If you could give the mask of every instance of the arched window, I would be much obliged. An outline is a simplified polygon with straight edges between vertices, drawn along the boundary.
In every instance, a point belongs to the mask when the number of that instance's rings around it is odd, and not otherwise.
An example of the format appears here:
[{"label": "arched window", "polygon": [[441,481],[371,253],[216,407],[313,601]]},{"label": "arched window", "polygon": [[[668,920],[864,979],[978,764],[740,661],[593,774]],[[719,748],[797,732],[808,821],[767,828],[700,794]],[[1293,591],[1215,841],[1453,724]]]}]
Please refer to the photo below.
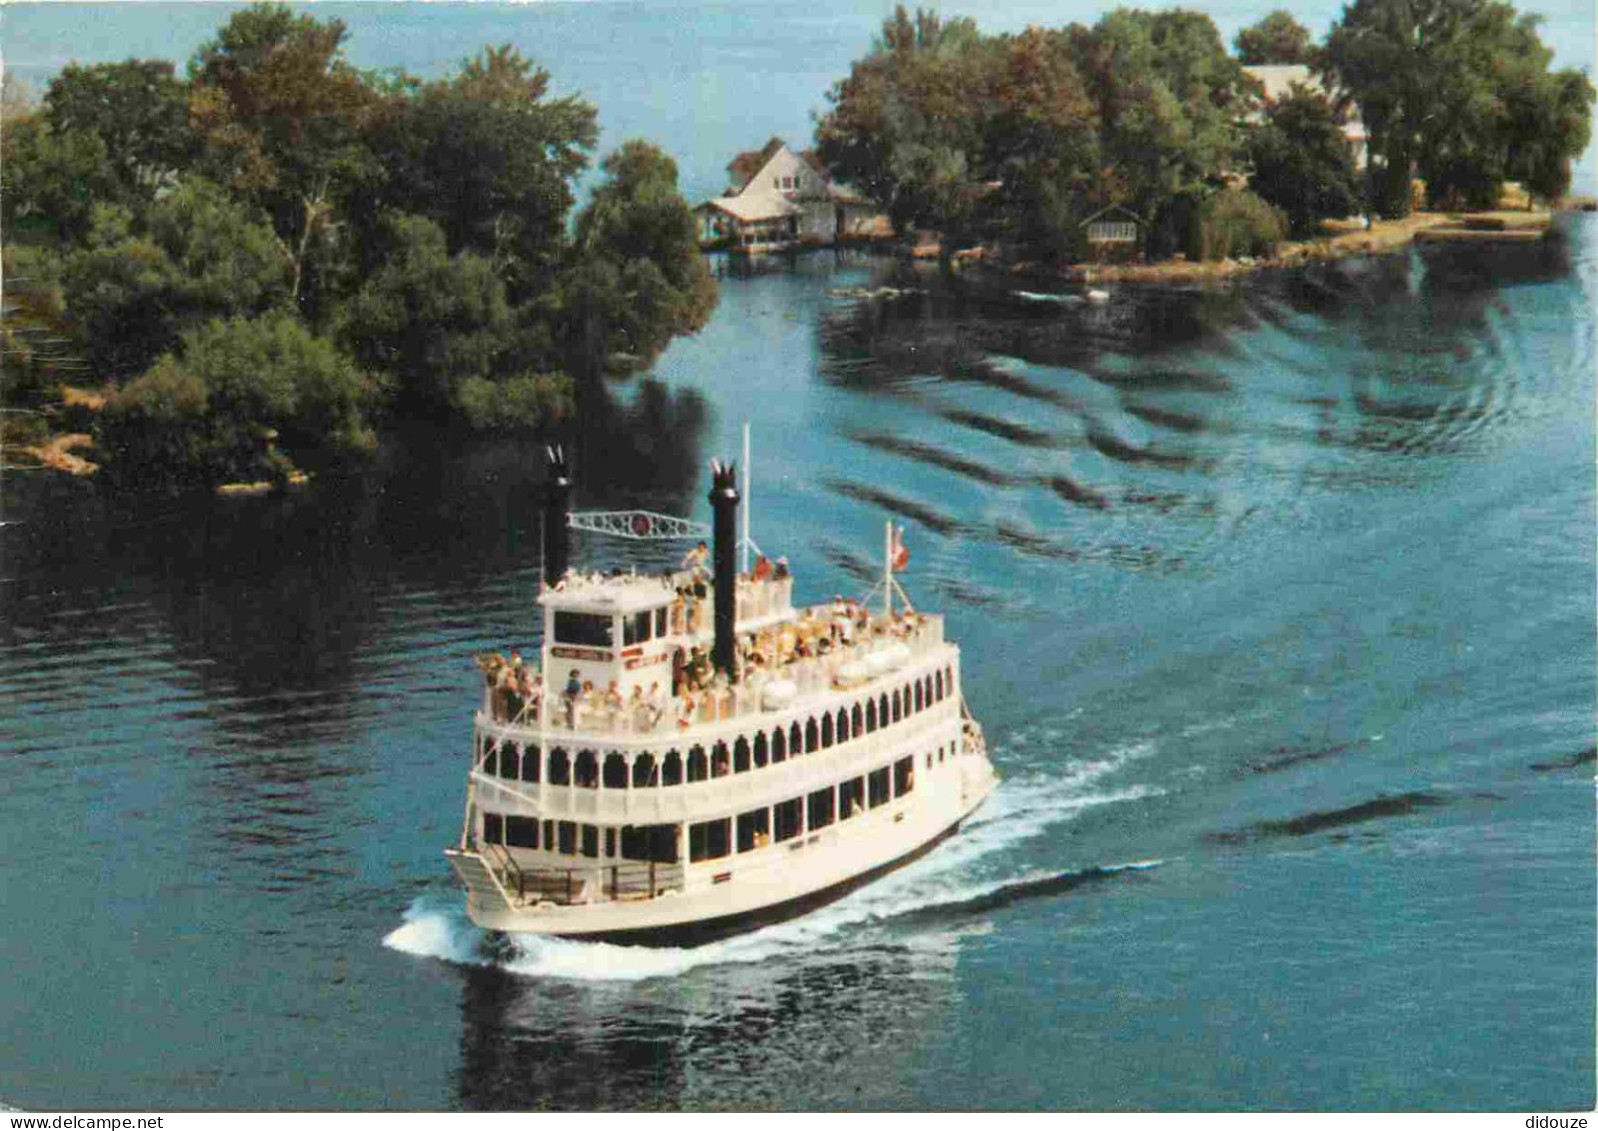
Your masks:
[{"label": "arched window", "polygon": [[819,733],[816,721],[813,717],[806,722],[804,738],[804,752],[808,754],[818,749],[819,741]]},{"label": "arched window", "polygon": [[804,752],[803,735],[799,724],[796,720],[789,729],[788,744],[790,753],[794,756],[798,756]]},{"label": "arched window", "polygon": [[787,743],[785,731],[779,726],[772,732],[772,760],[773,764],[781,763],[786,760],[787,752]]},{"label": "arched window", "polygon": [[579,752],[575,764],[575,777],[576,785],[583,788],[597,788],[599,780],[597,755],[594,751],[585,749]]},{"label": "arched window", "polygon": [[884,727],[888,726],[890,722],[889,705],[889,699],[887,693],[883,693],[880,697],[878,714],[881,725]]},{"label": "arched window", "polygon": [[836,720],[837,742],[846,742],[850,736],[850,730],[848,709],[840,707],[837,714]]},{"label": "arched window", "polygon": [[519,777],[520,757],[518,747],[514,744],[507,742],[501,745],[500,756],[499,775],[506,779],[515,780]]},{"label": "arched window", "polygon": [[767,766],[769,752],[767,735],[763,732],[757,732],[753,744],[753,761],[756,768]]},{"label": "arched window", "polygon": [[820,733],[820,748],[830,748],[834,739],[834,728],[832,716],[825,713],[822,718]]},{"label": "arched window", "polygon": [[711,775],[715,778],[726,776],[730,771],[730,760],[729,749],[724,741],[718,741],[713,747],[711,759]]},{"label": "arched window", "polygon": [[867,734],[872,733],[877,729],[878,721],[877,705],[875,700],[869,700],[866,705],[865,718],[865,730]]},{"label": "arched window", "polygon": [[524,749],[521,761],[521,780],[535,783],[540,780],[541,757],[541,748],[529,747]]},{"label": "arched window", "polygon": [[923,688],[921,682],[917,681],[914,686],[913,698],[915,711],[919,712],[923,710],[925,705]]},{"label": "arched window", "polygon": [[499,744],[485,739],[486,750],[482,763],[482,772],[491,776],[497,776],[499,763]]},{"label": "arched window", "polygon": [[857,702],[852,709],[851,716],[852,722],[851,733],[858,737],[863,731],[863,713],[860,705]]},{"label": "arched window", "polygon": [[547,777],[548,783],[552,785],[569,785],[571,780],[571,769],[569,752],[565,748],[557,747],[551,750],[549,756],[549,769]]},{"label": "arched window", "polygon": [[604,762],[602,784],[605,789],[626,789],[628,784],[628,766],[625,756],[618,752],[611,752],[606,757]]},{"label": "arched window", "polygon": [[696,744],[689,752],[687,762],[687,781],[691,783],[707,780],[708,775],[708,762],[704,748]]},{"label": "arched window", "polygon": [[673,749],[668,751],[663,760],[662,773],[662,785],[667,786],[681,785],[684,776],[682,756],[678,750]]},{"label": "arched window", "polygon": [[944,697],[944,681],[942,669],[941,669],[934,674],[934,693],[936,701],[941,702]]},{"label": "arched window", "polygon": [[735,773],[745,773],[751,768],[751,754],[749,741],[745,736],[739,736],[735,742],[733,749],[733,768]]},{"label": "arched window", "polygon": [[892,722],[899,722],[902,718],[902,701],[900,693],[897,689],[892,693],[891,702],[891,718]]},{"label": "arched window", "polygon": [[641,753],[634,759],[632,774],[634,788],[646,788],[656,785],[658,777],[654,756],[649,753]]}]

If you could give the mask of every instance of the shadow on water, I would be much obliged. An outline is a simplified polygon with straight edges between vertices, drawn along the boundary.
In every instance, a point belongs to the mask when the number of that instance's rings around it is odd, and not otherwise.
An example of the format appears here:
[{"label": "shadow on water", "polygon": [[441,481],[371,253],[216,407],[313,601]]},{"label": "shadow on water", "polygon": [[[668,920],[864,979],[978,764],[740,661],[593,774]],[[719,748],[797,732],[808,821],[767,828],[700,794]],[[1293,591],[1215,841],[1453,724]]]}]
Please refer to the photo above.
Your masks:
[{"label": "shadow on water", "polygon": [[1445,803],[1443,797],[1423,792],[1409,792],[1397,796],[1377,798],[1341,809],[1315,812],[1288,819],[1260,821],[1239,830],[1205,834],[1204,839],[1216,844],[1236,844],[1271,838],[1308,836],[1322,831],[1379,819],[1407,816],[1423,809],[1441,806]]}]

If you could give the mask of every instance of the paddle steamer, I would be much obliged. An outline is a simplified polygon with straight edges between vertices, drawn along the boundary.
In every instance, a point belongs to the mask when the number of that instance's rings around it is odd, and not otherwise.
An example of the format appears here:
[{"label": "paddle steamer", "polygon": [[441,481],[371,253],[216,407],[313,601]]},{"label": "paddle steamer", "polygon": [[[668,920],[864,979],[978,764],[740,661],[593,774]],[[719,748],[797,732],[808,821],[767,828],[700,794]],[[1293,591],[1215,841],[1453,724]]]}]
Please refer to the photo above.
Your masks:
[{"label": "paddle steamer", "polygon": [[[942,616],[914,611],[895,578],[898,538],[888,526],[881,594],[807,607],[793,605],[793,576],[762,558],[748,569],[749,542],[737,540],[738,485],[734,468],[713,464],[714,561],[703,541],[678,573],[594,575],[568,569],[571,481],[563,456],[552,449],[544,503],[543,640],[541,669],[489,662],[484,699],[476,715],[462,835],[446,856],[466,888],[468,915],[483,928],[628,944],[693,945],[803,914],[925,854],[981,805],[996,783],[980,728],[961,699],[960,649],[945,638]],[[636,537],[681,532],[688,524],[644,512],[609,512],[599,528]]]}]

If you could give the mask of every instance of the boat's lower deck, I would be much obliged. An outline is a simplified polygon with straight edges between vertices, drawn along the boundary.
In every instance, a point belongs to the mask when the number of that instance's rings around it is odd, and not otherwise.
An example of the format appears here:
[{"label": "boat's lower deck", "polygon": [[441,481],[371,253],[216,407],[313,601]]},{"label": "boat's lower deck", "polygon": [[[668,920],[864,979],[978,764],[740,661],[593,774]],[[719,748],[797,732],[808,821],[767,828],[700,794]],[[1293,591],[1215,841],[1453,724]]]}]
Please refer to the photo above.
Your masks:
[{"label": "boat's lower deck", "polygon": [[451,851],[450,860],[469,890],[468,912],[475,923],[489,929],[648,945],[693,945],[803,914],[919,857],[948,835],[989,795],[996,781],[985,755],[973,751],[924,779],[913,791],[839,821],[777,840],[766,838],[746,852],[686,864],[638,862],[566,871],[519,868],[504,848],[480,844],[475,851]]}]

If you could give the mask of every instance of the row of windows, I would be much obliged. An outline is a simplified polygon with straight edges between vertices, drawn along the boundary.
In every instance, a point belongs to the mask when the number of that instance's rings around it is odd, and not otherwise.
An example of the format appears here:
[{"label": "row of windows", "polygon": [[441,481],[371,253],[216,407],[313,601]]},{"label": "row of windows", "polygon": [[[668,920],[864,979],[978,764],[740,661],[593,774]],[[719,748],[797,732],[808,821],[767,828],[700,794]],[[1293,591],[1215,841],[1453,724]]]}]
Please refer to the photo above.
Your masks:
[{"label": "row of windows", "polygon": [[759,768],[841,743],[899,721],[944,700],[953,688],[952,670],[940,670],[903,687],[808,721],[736,738],[731,745],[719,740],[709,750],[696,743],[685,755],[674,748],[658,759],[653,753],[639,753],[631,760],[617,751],[603,757],[591,749],[578,751],[575,757],[564,747],[551,748],[545,768],[535,750],[506,741],[495,746],[484,737],[483,772],[511,780],[538,782],[541,777],[551,785],[614,789],[645,788],[693,783]]},{"label": "row of windows", "polygon": [[[804,795],[736,816],[688,825],[688,852],[691,863],[717,859],[794,838],[852,818],[910,793],[915,788],[913,754],[870,772]],[[485,842],[573,856],[673,863],[678,859],[677,826],[673,824],[614,828],[485,812],[482,835]],[[946,747],[937,748],[936,762],[944,762]],[[929,750],[925,757],[928,768],[934,764],[934,754]]]},{"label": "row of windows", "polygon": [[731,817],[688,825],[689,861],[696,862],[719,859],[736,852],[747,852],[771,842],[783,842],[852,818],[911,792],[914,787],[914,755],[868,773],[777,804]]},{"label": "row of windows", "polygon": [[615,859],[672,863],[677,861],[677,826],[673,824],[602,829],[594,825],[491,813],[484,813],[483,818],[483,838],[484,842],[575,856],[579,855],[597,859],[602,855]]}]

